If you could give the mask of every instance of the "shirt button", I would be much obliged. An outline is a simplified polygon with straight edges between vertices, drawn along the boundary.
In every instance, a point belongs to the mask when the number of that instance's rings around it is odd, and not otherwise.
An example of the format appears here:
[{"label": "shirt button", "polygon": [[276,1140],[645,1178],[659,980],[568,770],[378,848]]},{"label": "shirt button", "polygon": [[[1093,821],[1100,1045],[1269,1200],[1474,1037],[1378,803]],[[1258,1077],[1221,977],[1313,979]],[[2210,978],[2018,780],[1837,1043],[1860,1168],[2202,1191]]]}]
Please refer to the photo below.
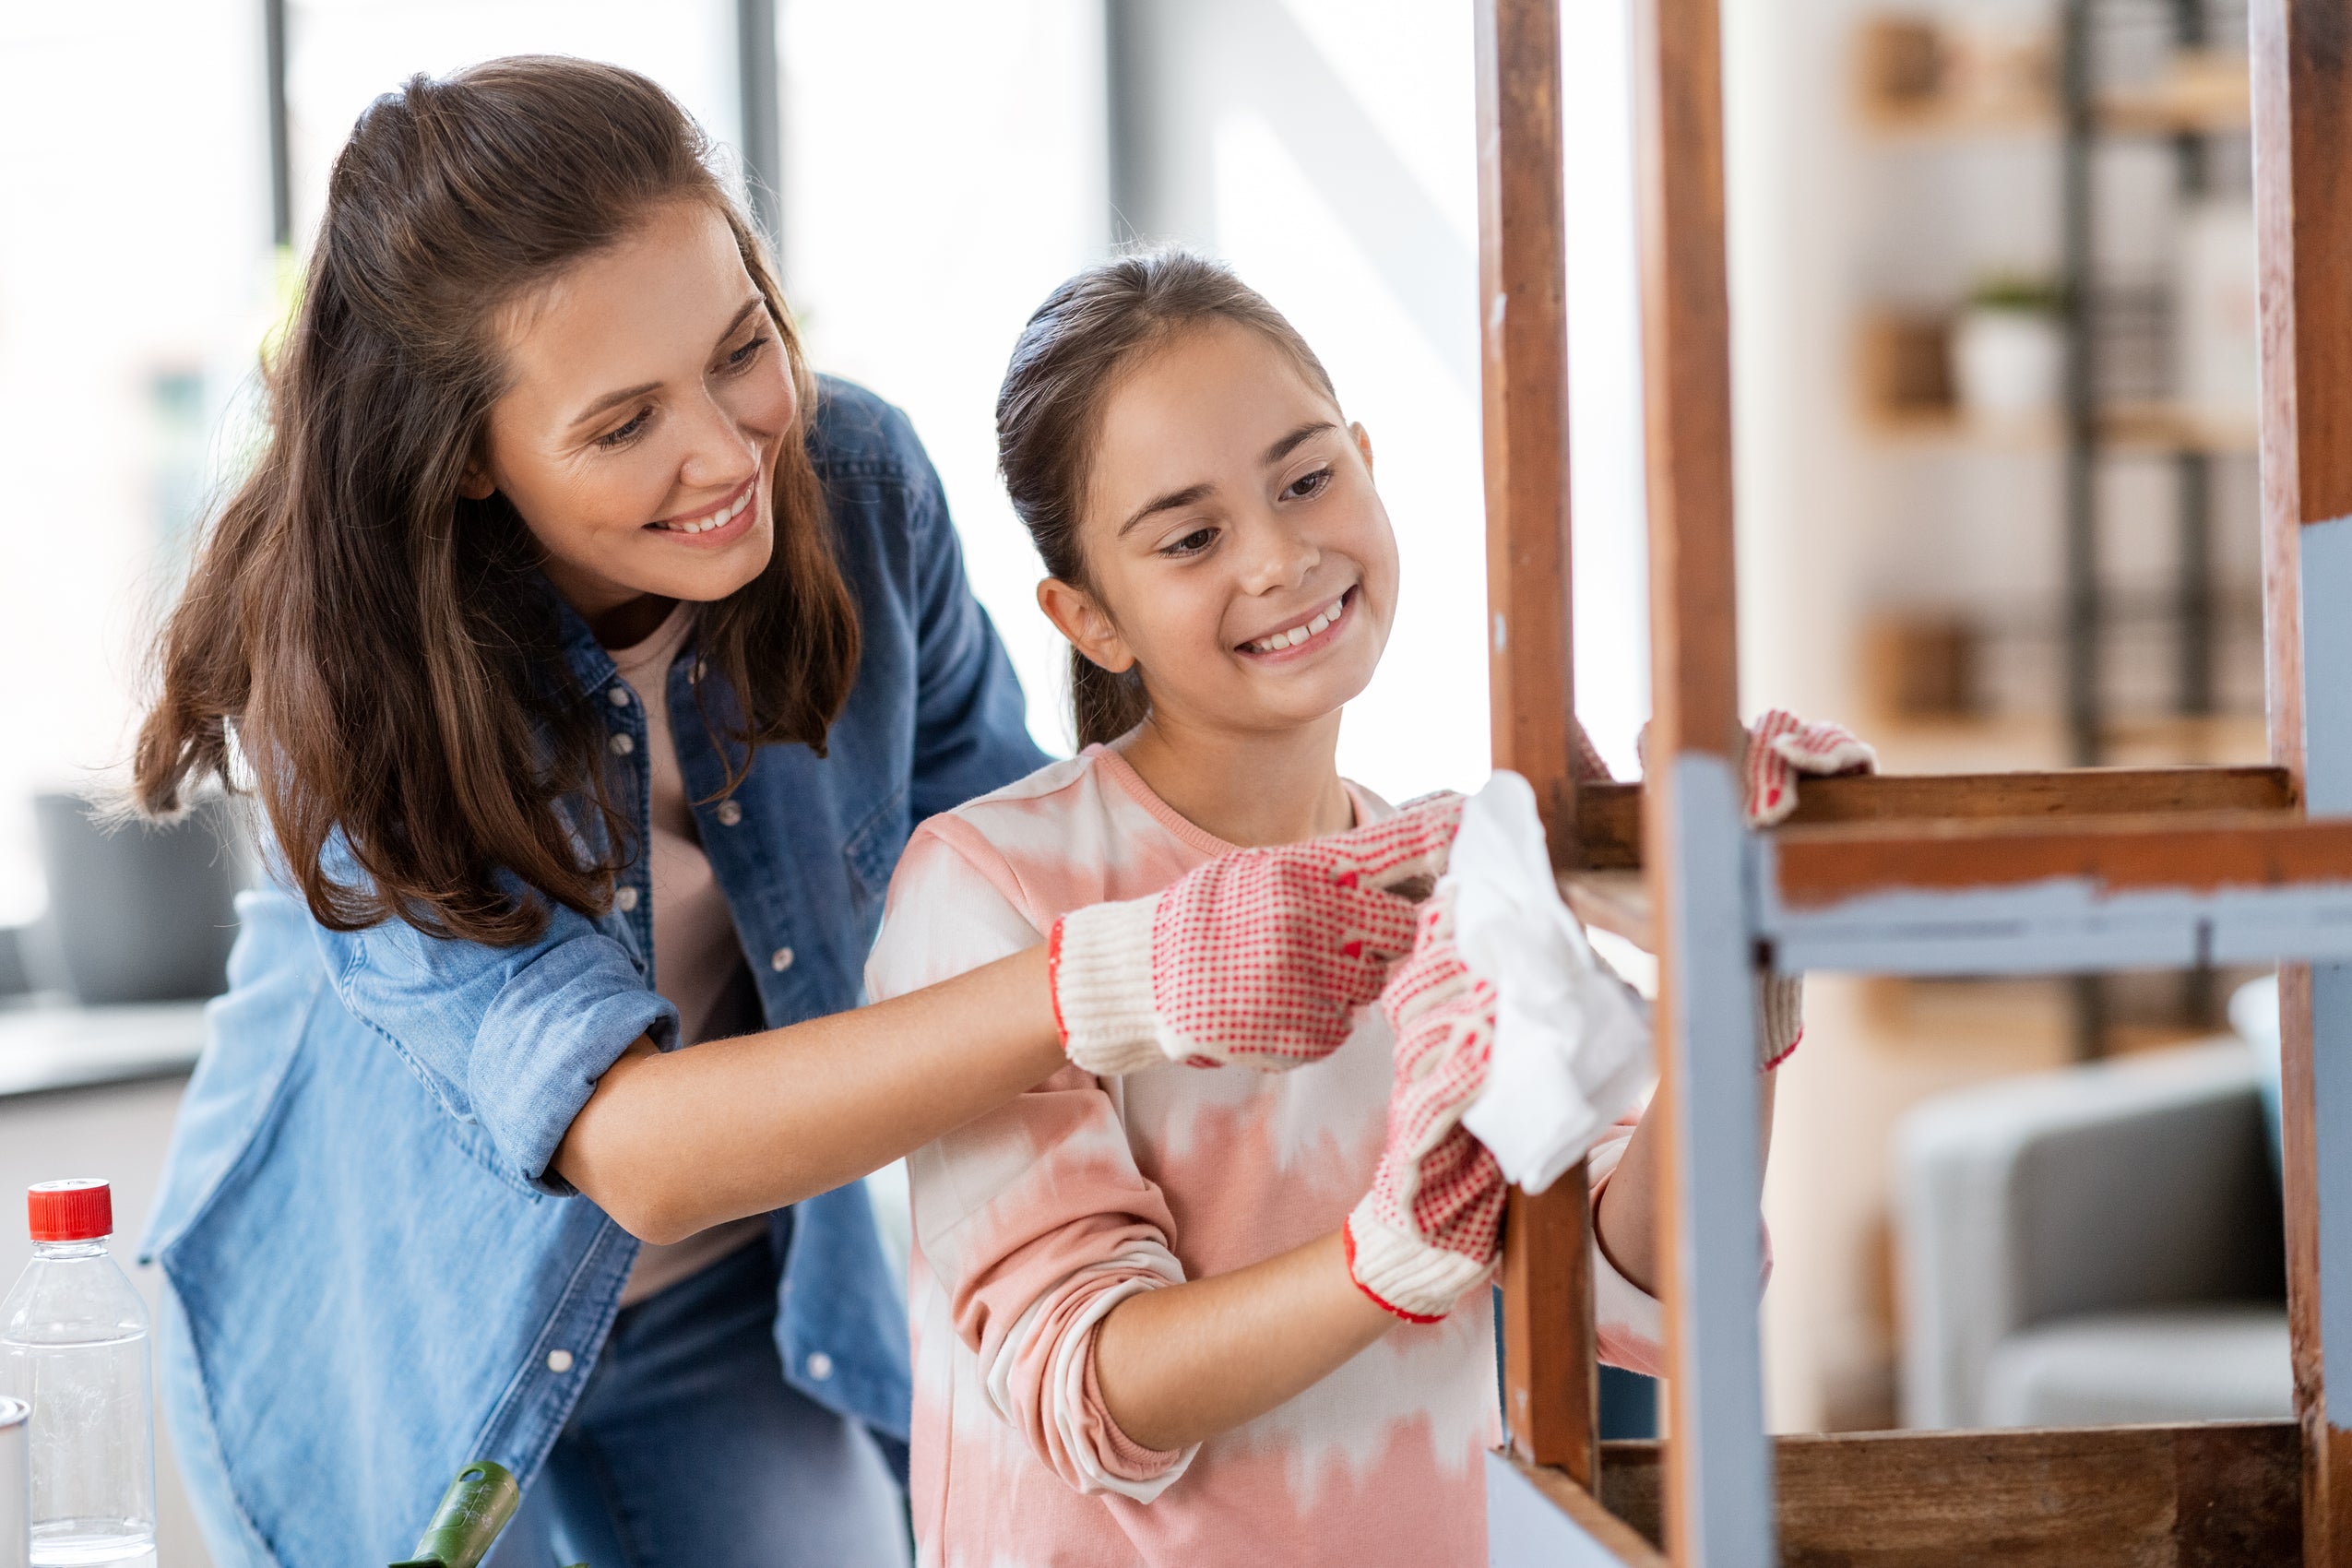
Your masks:
[{"label": "shirt button", "polygon": [[771,970],[780,973],[790,969],[795,961],[795,953],[790,946],[778,948],[770,956]]},{"label": "shirt button", "polygon": [[632,700],[626,686],[617,683],[608,689],[608,699],[614,707],[626,707]]},{"label": "shirt button", "polygon": [[546,1359],[546,1366],[551,1372],[561,1374],[568,1372],[575,1365],[575,1358],[568,1349],[557,1348],[549,1352]]},{"label": "shirt button", "polygon": [[808,1376],[813,1380],[821,1382],[829,1379],[833,1371],[833,1360],[826,1352],[816,1351],[809,1356],[805,1364]]},{"label": "shirt button", "polygon": [[625,731],[612,733],[608,742],[611,751],[616,754],[626,755],[634,752],[634,741],[632,736]]},{"label": "shirt button", "polygon": [[742,809],[737,801],[731,799],[719,802],[715,813],[721,826],[731,826],[739,825],[742,816]]},{"label": "shirt button", "polygon": [[633,912],[638,906],[639,895],[636,886],[623,885],[616,889],[614,896],[614,907],[623,913]]}]

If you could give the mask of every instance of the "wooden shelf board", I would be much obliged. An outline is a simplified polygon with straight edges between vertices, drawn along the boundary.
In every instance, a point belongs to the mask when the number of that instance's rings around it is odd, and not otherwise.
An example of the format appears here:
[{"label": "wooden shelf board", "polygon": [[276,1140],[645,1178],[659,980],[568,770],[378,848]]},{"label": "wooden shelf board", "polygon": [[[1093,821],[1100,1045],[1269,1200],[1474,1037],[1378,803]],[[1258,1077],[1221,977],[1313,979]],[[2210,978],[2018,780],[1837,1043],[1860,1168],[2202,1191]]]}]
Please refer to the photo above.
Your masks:
[{"label": "wooden shelf board", "polygon": [[1890,819],[1787,826],[1774,833],[1774,890],[1789,909],[1819,908],[1881,892],[1936,893],[2020,886],[2062,879],[2088,881],[2104,896],[2158,889],[2192,895],[2352,883],[2352,818],[2306,819],[2283,810],[2191,809],[2098,817]]},{"label": "wooden shelf board", "polygon": [[[1866,407],[1863,426],[1872,438],[1886,445],[1972,447],[1992,450],[2042,451],[2058,449],[2065,440],[2064,426],[2055,415],[1998,418],[1973,415],[1955,406]],[[2100,446],[2114,452],[2138,454],[2197,452],[2223,455],[2252,453],[2256,448],[2257,434],[2251,410],[2244,419],[2223,418],[2191,407],[2156,401],[2110,403],[2103,413]]]},{"label": "wooden shelf board", "polygon": [[[2296,804],[2287,771],[2273,766],[2112,768],[1924,775],[1883,774],[1804,780],[1800,784],[1798,808],[1781,830],[1834,824],[2024,821],[2201,812],[2285,812]],[[1642,786],[1632,783],[1585,784],[1577,792],[1579,854],[1587,871],[1627,871],[1642,864]]]},{"label": "wooden shelf board", "polygon": [[[1781,1562],[1820,1568],[1968,1568],[1993,1560],[2013,1568],[2133,1568],[2155,1562],[2177,1568],[2224,1568],[2300,1560],[2300,1433],[2290,1420],[2062,1430],[1908,1431],[1778,1437],[1775,1442]],[[1610,1517],[1654,1542],[1659,1538],[1663,1465],[1658,1443],[1611,1443],[1603,1444],[1600,1491]]]},{"label": "wooden shelf board", "polygon": [[2132,816],[2023,821],[1867,822],[1785,828],[1764,842],[1752,919],[1776,969],[1916,976],[2066,974],[2123,969],[2352,960],[2352,818],[2308,819],[2280,811],[2193,811]]},{"label": "wooden shelf board", "polygon": [[[2094,107],[2097,129],[2118,136],[2164,136],[2248,131],[2251,124],[2251,74],[2245,56],[2226,51],[2187,51],[2178,56],[2162,77],[2144,85],[2102,93]],[[1866,85],[1858,101],[1858,117],[1867,132],[1890,140],[1996,138],[2058,135],[2063,126],[2056,99],[2016,97],[1989,103],[1935,94],[1898,98],[1871,91]]]},{"label": "wooden shelf board", "polygon": [[1577,870],[1562,873],[1559,879],[1562,898],[1575,917],[1587,927],[1617,934],[1647,954],[1657,951],[1652,937],[1649,893],[1643,873],[1635,870]]}]

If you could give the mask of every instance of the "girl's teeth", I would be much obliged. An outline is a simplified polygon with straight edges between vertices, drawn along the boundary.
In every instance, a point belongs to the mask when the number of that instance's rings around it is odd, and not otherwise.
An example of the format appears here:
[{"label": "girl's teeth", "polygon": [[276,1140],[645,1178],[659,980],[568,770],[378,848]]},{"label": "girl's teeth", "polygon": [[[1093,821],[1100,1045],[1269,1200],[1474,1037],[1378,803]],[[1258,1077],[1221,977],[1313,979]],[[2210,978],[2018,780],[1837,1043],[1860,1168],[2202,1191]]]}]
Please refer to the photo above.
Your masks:
[{"label": "girl's teeth", "polygon": [[1342,600],[1336,600],[1303,625],[1275,634],[1253,646],[1260,651],[1277,651],[1303,643],[1325,629],[1338,618],[1344,605],[1344,595]]}]

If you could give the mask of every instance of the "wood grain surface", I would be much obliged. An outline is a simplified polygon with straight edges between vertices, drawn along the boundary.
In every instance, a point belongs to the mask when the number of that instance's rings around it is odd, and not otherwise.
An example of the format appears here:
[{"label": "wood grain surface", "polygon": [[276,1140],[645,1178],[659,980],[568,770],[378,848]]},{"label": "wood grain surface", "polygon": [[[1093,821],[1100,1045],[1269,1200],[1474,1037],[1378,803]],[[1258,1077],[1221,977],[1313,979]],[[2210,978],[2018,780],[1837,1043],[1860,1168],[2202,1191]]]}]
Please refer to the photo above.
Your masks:
[{"label": "wood grain surface", "polygon": [[[2290,774],[2282,767],[2259,766],[2080,769],[2069,771],[1937,775],[1875,775],[1809,779],[1800,782],[1797,807],[1787,826],[1896,820],[2047,818],[2202,811],[2291,811],[2297,802]],[[1596,870],[1630,869],[1641,864],[1641,787],[1633,784],[1584,784],[1577,794],[1581,866]]]},{"label": "wood grain surface", "polygon": [[1792,909],[1821,908],[1874,893],[1985,888],[2064,879],[2085,879],[2100,891],[2178,890],[2193,893],[2315,884],[2352,884],[2352,819],[2307,819],[2282,813],[2202,813],[2193,814],[2036,821],[1863,822],[1779,829],[1774,836],[1775,888],[1782,904]]},{"label": "wood grain surface", "polygon": [[[1534,789],[1555,864],[1574,863],[1577,818],[1572,644],[1566,368],[1565,266],[1558,0],[1475,0],[1483,439],[1487,533],[1491,726],[1493,765],[1523,774]],[[1521,1457],[1561,1468],[1588,1487],[1597,1478],[1598,1427],[1587,1189],[1581,1163],[1540,1195],[1509,1194],[1503,1282],[1505,1398],[1511,1442]]]},{"label": "wood grain surface", "polygon": [[[1781,1562],[1788,1568],[2262,1568],[2296,1562],[2300,1523],[2298,1475],[2300,1444],[2294,1422],[2278,1421],[2037,1431],[1874,1433],[1784,1437],[1776,1441]],[[1658,1527],[1660,1466],[1657,1443],[1605,1443],[1602,1498],[1610,1512],[1655,1540]]]}]

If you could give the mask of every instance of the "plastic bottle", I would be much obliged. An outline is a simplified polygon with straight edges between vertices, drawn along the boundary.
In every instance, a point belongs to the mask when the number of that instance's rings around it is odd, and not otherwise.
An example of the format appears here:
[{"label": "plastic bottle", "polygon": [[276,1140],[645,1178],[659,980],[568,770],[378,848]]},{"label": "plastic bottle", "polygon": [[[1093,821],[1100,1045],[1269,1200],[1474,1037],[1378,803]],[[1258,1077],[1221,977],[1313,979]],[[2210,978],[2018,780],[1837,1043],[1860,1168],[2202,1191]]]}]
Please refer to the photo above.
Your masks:
[{"label": "plastic bottle", "polygon": [[105,1182],[82,1180],[37,1184],[28,1194],[34,1259],[0,1307],[0,1393],[30,1404],[31,1491],[30,1561],[34,1568],[155,1568],[155,1492],[149,1324],[144,1301],[106,1248],[113,1228],[110,1188]]}]

